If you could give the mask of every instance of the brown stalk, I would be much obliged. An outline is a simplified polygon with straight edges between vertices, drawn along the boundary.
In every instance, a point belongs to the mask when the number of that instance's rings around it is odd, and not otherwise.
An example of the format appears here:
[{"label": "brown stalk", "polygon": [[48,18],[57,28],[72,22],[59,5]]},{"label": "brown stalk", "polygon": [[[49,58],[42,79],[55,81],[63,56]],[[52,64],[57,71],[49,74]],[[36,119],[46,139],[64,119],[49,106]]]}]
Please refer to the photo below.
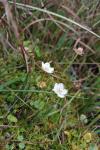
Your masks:
[{"label": "brown stalk", "polygon": [[12,27],[14,33],[17,40],[19,44],[20,49],[24,59],[26,66],[27,73],[28,71],[29,73],[28,59],[26,52],[24,48],[22,40],[20,43],[20,36],[17,25],[14,19],[9,5],[7,0],[0,0],[0,1],[3,5],[5,9],[5,11],[7,18],[8,23],[10,27]]}]

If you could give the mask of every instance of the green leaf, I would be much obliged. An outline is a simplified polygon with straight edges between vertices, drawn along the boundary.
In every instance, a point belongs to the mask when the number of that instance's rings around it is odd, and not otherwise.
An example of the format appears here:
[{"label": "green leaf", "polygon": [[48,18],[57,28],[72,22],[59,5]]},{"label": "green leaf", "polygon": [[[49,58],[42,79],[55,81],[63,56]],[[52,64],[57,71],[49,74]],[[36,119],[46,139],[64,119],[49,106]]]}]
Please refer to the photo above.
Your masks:
[{"label": "green leaf", "polygon": [[19,143],[19,147],[20,149],[24,149],[25,148],[25,144],[23,143]]},{"label": "green leaf", "polygon": [[24,41],[24,46],[27,47],[31,44],[31,42],[27,40],[28,41]]},{"label": "green leaf", "polygon": [[16,123],[17,122],[17,118],[11,114],[9,114],[7,118],[9,120],[7,121],[14,122]]},{"label": "green leaf", "polygon": [[98,148],[96,144],[92,143],[91,142],[89,149],[90,150],[98,150]]},{"label": "green leaf", "polygon": [[36,56],[40,58],[41,56],[41,52],[39,47],[37,45],[34,50],[36,54]]},{"label": "green leaf", "polygon": [[44,108],[45,103],[42,101],[38,100],[34,102],[29,103],[32,105],[30,106],[34,106],[36,109],[40,110]]},{"label": "green leaf", "polygon": [[66,37],[66,33],[64,33],[60,38],[58,42],[57,41],[56,49],[60,49],[63,45],[65,41]]},{"label": "green leaf", "polygon": [[23,135],[20,135],[17,137],[18,141],[21,141],[19,142],[23,141],[24,138]]},{"label": "green leaf", "polygon": [[6,150],[13,150],[14,148],[14,144],[10,145],[7,144],[6,146]]}]

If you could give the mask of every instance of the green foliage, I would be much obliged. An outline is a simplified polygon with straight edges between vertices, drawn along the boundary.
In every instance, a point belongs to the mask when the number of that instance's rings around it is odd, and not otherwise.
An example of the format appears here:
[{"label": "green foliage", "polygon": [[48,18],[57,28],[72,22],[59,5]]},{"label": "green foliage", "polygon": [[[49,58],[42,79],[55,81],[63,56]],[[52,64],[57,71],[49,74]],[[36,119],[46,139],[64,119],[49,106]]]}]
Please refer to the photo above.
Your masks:
[{"label": "green foliage", "polygon": [[96,144],[92,143],[91,142],[89,149],[90,150],[98,150],[98,148]]},{"label": "green foliage", "polygon": [[25,148],[25,144],[23,143],[19,143],[19,149],[24,149]]},{"label": "green foliage", "polygon": [[30,101],[30,105],[35,107],[36,109],[40,110],[44,108],[45,103],[43,101],[39,100],[31,102]]},{"label": "green foliage", "polygon": [[[98,135],[100,132],[98,128],[100,101],[99,103],[100,89],[100,64],[99,66],[100,58],[99,52],[100,48],[99,39],[91,34],[72,24],[56,17],[30,9],[19,7],[17,4],[12,6],[14,18],[17,23],[20,33],[20,37],[17,39],[14,33],[13,26],[7,23],[3,6],[0,5],[0,11],[3,16],[1,16],[0,43],[0,150],[3,144],[5,150],[32,150],[88,150],[98,150],[99,139]],[[28,3],[28,5],[39,7],[44,7],[46,9],[67,17],[92,29],[97,33],[99,33],[99,11],[98,0],[90,1],[83,0],[78,3],[75,1],[64,1],[56,0],[52,1],[42,0],[33,0],[31,4],[30,1],[21,1],[19,0],[15,2]],[[55,83],[63,83],[68,90],[68,95],[63,99],[59,98],[52,90]],[[53,74],[48,74],[41,69],[41,61],[51,63],[55,70]],[[82,47],[84,51],[84,56],[78,56],[73,49],[78,47]],[[86,116],[88,122],[84,123],[80,118],[82,114]],[[26,65],[28,66],[29,72],[26,71]],[[25,49],[20,49],[22,45]],[[44,18],[44,22],[40,20]],[[64,26],[65,23],[68,27]]]},{"label": "green foliage", "polygon": [[19,140],[17,141],[21,141],[19,142],[23,141],[24,138],[23,135],[18,135],[17,139]]},{"label": "green foliage", "polygon": [[7,116],[7,118],[9,122],[13,122],[16,123],[17,121],[17,119],[14,115],[10,114]]},{"label": "green foliage", "polygon": [[40,58],[41,56],[41,51],[39,47],[37,45],[34,50],[37,57]]}]

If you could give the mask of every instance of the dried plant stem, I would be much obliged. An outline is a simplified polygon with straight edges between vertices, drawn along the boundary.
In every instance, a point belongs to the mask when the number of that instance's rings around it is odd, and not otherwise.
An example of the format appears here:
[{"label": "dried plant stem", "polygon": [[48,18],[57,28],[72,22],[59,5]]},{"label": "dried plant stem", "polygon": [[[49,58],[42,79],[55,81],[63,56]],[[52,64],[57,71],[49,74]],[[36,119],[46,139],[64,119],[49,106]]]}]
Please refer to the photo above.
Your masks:
[{"label": "dried plant stem", "polygon": [[1,1],[4,6],[5,10],[5,11],[7,18],[8,23],[11,28],[12,28],[16,38],[18,40],[20,49],[22,54],[25,61],[27,72],[29,72],[28,61],[28,59],[26,58],[28,58],[24,48],[22,40],[21,43],[19,39],[20,39],[20,36],[17,25],[13,17],[9,4],[7,1],[8,0],[0,0],[0,3]]},{"label": "dried plant stem", "polygon": [[[97,34],[87,27],[84,26],[71,19],[61,15],[54,12],[52,12],[48,10],[39,8],[40,7],[36,7],[24,4],[20,3],[16,3],[16,4],[20,9],[20,7],[23,8],[27,8],[31,10],[35,10],[48,14],[59,18],[69,22],[87,31],[97,37],[100,38],[100,35]],[[11,1],[8,2],[11,4],[13,4],[13,2]]]}]

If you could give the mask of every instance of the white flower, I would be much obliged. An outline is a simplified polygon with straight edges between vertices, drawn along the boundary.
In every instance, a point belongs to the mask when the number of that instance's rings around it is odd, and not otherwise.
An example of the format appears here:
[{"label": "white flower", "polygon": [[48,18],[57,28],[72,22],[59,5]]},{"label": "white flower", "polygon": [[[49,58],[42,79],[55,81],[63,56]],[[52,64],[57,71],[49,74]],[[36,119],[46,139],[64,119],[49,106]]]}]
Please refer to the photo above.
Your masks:
[{"label": "white flower", "polygon": [[44,63],[43,61],[42,63],[42,69],[46,72],[50,74],[52,74],[54,72],[54,68],[50,66],[50,63],[48,62]]},{"label": "white flower", "polygon": [[86,116],[87,115],[82,114],[80,116],[80,121],[85,124],[89,123],[88,122],[88,120]]},{"label": "white flower", "polygon": [[64,84],[62,83],[55,83],[53,90],[57,95],[58,97],[63,98],[67,95],[68,91],[68,90],[64,88]]},{"label": "white flower", "polygon": [[77,56],[78,55],[82,56],[84,53],[84,51],[82,47],[80,47],[76,49],[73,50],[76,52]]}]

